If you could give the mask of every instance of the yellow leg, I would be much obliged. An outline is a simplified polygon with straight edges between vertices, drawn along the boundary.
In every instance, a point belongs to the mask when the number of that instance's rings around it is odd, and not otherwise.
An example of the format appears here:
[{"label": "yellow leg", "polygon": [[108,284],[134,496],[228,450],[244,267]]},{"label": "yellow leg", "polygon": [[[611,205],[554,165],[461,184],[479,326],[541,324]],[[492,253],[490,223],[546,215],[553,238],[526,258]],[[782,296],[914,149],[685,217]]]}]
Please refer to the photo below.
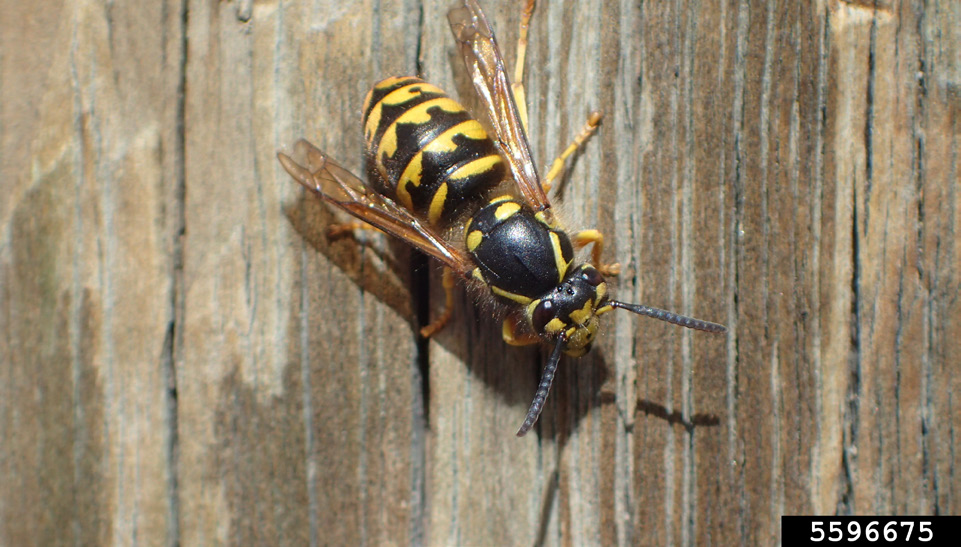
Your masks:
[{"label": "yellow leg", "polygon": [[528,118],[526,106],[526,95],[523,83],[525,68],[526,51],[528,43],[527,38],[530,20],[534,10],[535,4],[535,0],[528,0],[522,10],[516,56],[514,79],[512,86],[514,97],[525,133],[528,133]]},{"label": "yellow leg", "polygon": [[[512,89],[518,111],[525,133],[529,133],[529,125],[524,82],[525,65],[529,26],[535,7],[535,0],[526,0],[521,13],[514,74]],[[553,184],[553,180],[559,175],[566,159],[574,153],[596,130],[602,118],[602,113],[595,111],[590,114],[582,130],[565,150],[552,164],[542,183],[545,192],[549,191]]]},{"label": "yellow leg", "polygon": [[601,264],[601,256],[603,249],[603,234],[599,231],[595,229],[590,229],[581,231],[575,234],[572,239],[572,243],[574,247],[579,249],[589,244],[593,244],[591,255],[591,262],[604,276],[615,276],[619,274],[620,266],[618,263],[608,264]]},{"label": "yellow leg", "polygon": [[449,268],[445,267],[442,276],[442,282],[445,293],[445,307],[441,314],[429,324],[420,329],[421,336],[425,338],[429,338],[444,328],[451,318],[453,313],[455,280],[453,271]]},{"label": "yellow leg", "polygon": [[598,111],[593,111],[581,131],[559,157],[555,159],[543,180],[542,185],[545,192],[549,191],[553,184],[553,180],[559,175],[563,167],[565,160],[573,154],[578,148],[584,144],[597,128],[602,118],[602,114]]},{"label": "yellow leg", "polygon": [[507,344],[515,346],[521,346],[535,344],[541,342],[540,338],[536,335],[520,328],[521,318],[518,313],[511,313],[506,316],[502,325],[502,337]]},{"label": "yellow leg", "polygon": [[335,239],[353,234],[353,232],[360,230],[367,230],[379,232],[381,231],[373,226],[365,222],[359,221],[351,221],[342,223],[332,224],[328,226],[326,232],[328,238]]}]

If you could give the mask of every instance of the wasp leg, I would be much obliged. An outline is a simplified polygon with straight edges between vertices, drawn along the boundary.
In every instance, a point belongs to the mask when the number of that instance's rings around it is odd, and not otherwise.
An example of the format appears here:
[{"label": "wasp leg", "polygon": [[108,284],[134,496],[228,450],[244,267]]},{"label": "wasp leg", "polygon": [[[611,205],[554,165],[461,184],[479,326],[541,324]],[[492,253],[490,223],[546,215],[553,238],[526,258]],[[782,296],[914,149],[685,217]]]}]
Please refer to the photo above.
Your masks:
[{"label": "wasp leg", "polygon": [[442,284],[445,291],[445,306],[441,314],[430,323],[419,330],[422,337],[429,338],[444,328],[450,320],[453,312],[455,280],[453,271],[449,268],[445,266],[442,276]]},{"label": "wasp leg", "polygon": [[559,175],[563,168],[565,160],[573,154],[577,149],[583,145],[586,141],[596,130],[602,118],[602,114],[598,111],[592,111],[581,131],[559,157],[555,159],[543,180],[542,185],[545,192],[549,191],[553,184],[553,180]]},{"label": "wasp leg", "polygon": [[604,238],[602,233],[595,229],[591,229],[581,231],[575,234],[572,239],[572,244],[578,249],[593,243],[591,255],[591,262],[604,276],[615,276],[619,274],[620,270],[620,264],[616,263],[608,264],[602,264],[601,260]]},{"label": "wasp leg", "polygon": [[[535,0],[527,0],[521,12],[514,78],[512,89],[515,101],[525,132],[529,134],[529,126],[524,83],[525,62],[529,27],[535,6]],[[594,133],[602,118],[602,113],[595,111],[590,114],[582,130],[559,157],[555,159],[542,183],[545,192],[549,191],[555,179],[562,169],[565,160],[571,155]]]},{"label": "wasp leg", "polygon": [[516,105],[526,134],[528,131],[528,118],[526,104],[526,95],[523,83],[525,68],[525,59],[528,42],[527,38],[530,20],[534,10],[535,4],[535,0],[527,0],[521,14],[520,28],[516,54],[516,60],[514,78],[514,82],[512,88]]},{"label": "wasp leg", "polygon": [[365,222],[359,221],[338,223],[329,225],[326,231],[327,237],[331,239],[335,239],[350,235],[359,230],[368,230],[376,232],[381,232],[379,229]]},{"label": "wasp leg", "polygon": [[502,329],[502,336],[505,342],[510,345],[517,346],[532,345],[540,342],[541,340],[537,335],[532,333],[528,330],[521,327],[521,316],[517,313],[511,313],[506,316],[503,322]]}]

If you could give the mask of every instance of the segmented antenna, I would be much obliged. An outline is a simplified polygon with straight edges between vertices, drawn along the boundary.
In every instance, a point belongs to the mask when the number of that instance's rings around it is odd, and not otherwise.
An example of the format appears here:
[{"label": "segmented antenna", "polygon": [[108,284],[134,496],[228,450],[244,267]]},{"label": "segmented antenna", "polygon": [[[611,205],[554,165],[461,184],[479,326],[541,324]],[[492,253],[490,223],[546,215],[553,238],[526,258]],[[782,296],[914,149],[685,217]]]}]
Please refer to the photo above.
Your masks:
[{"label": "segmented antenna", "polygon": [[551,387],[561,354],[565,339],[563,336],[559,336],[551,355],[542,373],[541,379],[533,400],[524,422],[516,433],[518,437],[524,436],[532,427],[540,416],[545,402]]},{"label": "segmented antenna", "polygon": [[723,333],[728,330],[722,325],[689,317],[676,314],[669,311],[637,304],[632,304],[616,301],[610,301],[609,304],[615,308],[621,308],[637,314],[647,316],[680,326],[692,329],[715,333]]}]

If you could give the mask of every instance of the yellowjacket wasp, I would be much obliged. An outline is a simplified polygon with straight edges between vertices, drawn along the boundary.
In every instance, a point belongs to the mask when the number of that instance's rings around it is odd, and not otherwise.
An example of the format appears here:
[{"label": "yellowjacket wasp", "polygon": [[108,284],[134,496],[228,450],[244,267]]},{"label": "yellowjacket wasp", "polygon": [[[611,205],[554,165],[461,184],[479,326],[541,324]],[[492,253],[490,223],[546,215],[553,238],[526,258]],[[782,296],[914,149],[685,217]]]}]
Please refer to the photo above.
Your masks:
[{"label": "yellowjacket wasp", "polygon": [[[562,353],[575,357],[586,354],[599,329],[598,316],[618,308],[697,330],[719,333],[727,331],[723,326],[657,309],[610,299],[604,275],[617,274],[618,266],[599,264],[603,238],[595,229],[568,235],[555,215],[546,193],[566,158],[589,137],[600,121],[600,113],[593,113],[583,131],[556,161],[542,183],[533,162],[525,131],[527,120],[522,80],[527,29],[535,0],[527,0],[522,15],[515,84],[511,85],[493,32],[476,0],[463,0],[447,14],[450,26],[476,91],[489,116],[495,139],[460,105],[441,90],[415,77],[389,78],[373,86],[364,103],[364,134],[372,175],[366,184],[305,140],[299,140],[294,149],[302,164],[279,152],[280,163],[295,180],[325,200],[370,225],[401,239],[445,264],[444,281],[448,302],[443,314],[420,332],[430,337],[450,319],[454,275],[497,299],[507,310],[503,331],[504,340],[515,345],[543,342],[553,346],[532,403],[517,436],[526,435],[540,415]],[[591,263],[574,264],[574,249],[593,243]]]}]

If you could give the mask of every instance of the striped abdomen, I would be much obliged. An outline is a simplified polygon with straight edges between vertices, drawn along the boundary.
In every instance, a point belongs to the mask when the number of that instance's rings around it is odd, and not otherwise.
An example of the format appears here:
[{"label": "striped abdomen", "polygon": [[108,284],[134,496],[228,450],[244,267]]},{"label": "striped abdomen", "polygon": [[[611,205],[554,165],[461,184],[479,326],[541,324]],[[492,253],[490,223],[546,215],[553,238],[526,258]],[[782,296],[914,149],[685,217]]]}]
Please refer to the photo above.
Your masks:
[{"label": "striped abdomen", "polygon": [[482,197],[483,191],[503,181],[507,171],[495,145],[481,125],[459,104],[438,88],[414,77],[388,78],[375,85],[366,98],[364,108],[364,129],[367,152],[384,183],[389,196],[417,215],[427,219],[433,225],[448,221],[459,214],[458,208],[472,198]]}]

